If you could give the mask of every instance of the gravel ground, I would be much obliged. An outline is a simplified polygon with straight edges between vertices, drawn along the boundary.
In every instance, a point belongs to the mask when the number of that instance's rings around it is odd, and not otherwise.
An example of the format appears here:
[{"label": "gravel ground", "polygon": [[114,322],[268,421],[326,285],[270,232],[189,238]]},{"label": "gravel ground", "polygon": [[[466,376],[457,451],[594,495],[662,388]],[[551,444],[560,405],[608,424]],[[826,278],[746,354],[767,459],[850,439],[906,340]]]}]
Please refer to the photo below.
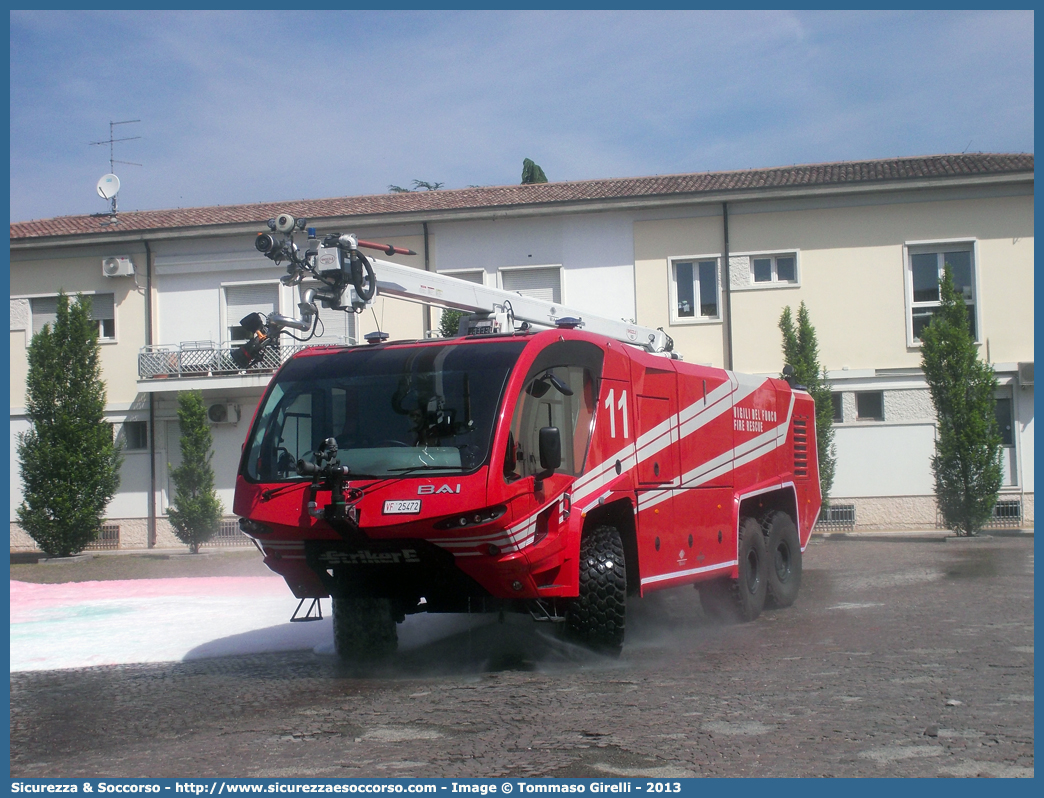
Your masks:
[{"label": "gravel ground", "polygon": [[[352,673],[331,658],[307,651],[173,663],[11,674],[11,776],[481,777],[884,776],[1033,776],[1033,540],[1026,536],[973,540],[816,539],[806,552],[802,595],[791,609],[767,612],[751,625],[715,626],[704,618],[692,588],[661,592],[629,606],[628,643],[620,659],[602,659],[561,642],[543,626],[511,617],[410,650],[381,672]],[[250,567],[235,554],[211,557],[223,567]],[[131,566],[93,561],[81,567],[93,573]],[[147,567],[181,567],[159,561]]]}]

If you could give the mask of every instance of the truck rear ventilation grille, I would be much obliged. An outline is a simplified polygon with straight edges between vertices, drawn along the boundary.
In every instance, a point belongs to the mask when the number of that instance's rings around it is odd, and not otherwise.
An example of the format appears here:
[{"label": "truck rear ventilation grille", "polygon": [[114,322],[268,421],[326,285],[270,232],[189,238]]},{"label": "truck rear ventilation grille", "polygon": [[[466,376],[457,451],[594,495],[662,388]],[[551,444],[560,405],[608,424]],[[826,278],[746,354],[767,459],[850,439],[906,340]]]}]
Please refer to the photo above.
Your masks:
[{"label": "truck rear ventilation grille", "polygon": [[794,476],[800,478],[808,478],[808,447],[807,418],[795,416],[794,421]]}]

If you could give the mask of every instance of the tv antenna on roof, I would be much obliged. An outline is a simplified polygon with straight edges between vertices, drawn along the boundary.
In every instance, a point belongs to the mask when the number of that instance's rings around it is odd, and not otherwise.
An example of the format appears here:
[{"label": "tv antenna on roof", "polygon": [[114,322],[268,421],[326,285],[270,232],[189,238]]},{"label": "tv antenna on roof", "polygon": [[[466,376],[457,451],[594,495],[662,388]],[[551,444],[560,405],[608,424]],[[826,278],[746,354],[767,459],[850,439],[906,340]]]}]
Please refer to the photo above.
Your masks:
[{"label": "tv antenna on roof", "polygon": [[118,222],[117,215],[117,197],[120,186],[120,181],[114,173],[114,164],[118,163],[137,166],[142,166],[142,164],[114,159],[114,153],[113,144],[117,142],[140,139],[140,136],[114,138],[114,126],[141,122],[138,120],[127,120],[118,122],[110,121],[110,139],[88,143],[90,146],[108,144],[110,148],[110,173],[102,176],[96,187],[97,192],[102,198],[111,201],[110,212],[90,214],[95,217],[108,216],[109,220],[102,225],[114,224]]}]

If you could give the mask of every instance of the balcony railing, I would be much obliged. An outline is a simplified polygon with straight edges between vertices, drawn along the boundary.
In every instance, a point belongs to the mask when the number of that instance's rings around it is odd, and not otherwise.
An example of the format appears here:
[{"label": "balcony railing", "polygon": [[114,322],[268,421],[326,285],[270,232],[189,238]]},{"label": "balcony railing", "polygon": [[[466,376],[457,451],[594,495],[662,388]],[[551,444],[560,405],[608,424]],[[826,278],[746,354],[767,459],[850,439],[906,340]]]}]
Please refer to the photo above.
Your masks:
[{"label": "balcony railing", "polygon": [[168,345],[145,346],[140,350],[138,360],[138,379],[187,378],[272,372],[295,353],[315,346],[344,346],[345,341],[292,345],[282,344],[264,349],[261,361],[247,369],[240,368],[232,359],[232,345],[228,343],[219,344],[208,341],[189,341],[176,346]]}]

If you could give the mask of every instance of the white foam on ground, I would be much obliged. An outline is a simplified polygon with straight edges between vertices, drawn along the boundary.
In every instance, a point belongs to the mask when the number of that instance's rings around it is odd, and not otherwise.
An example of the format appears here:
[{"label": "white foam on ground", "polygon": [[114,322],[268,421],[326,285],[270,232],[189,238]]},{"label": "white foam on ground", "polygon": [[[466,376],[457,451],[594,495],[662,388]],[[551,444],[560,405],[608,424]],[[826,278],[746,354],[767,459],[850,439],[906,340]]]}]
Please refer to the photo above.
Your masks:
[{"label": "white foam on ground", "polygon": [[[289,623],[297,602],[281,577],[222,577],[136,580],[50,584],[11,583],[10,672],[65,669],[109,665],[164,662],[306,649],[321,654],[333,654],[331,621]],[[490,621],[486,616],[422,616],[409,616],[399,627],[400,650],[406,650]],[[324,616],[330,612],[330,599],[321,600]]]}]

